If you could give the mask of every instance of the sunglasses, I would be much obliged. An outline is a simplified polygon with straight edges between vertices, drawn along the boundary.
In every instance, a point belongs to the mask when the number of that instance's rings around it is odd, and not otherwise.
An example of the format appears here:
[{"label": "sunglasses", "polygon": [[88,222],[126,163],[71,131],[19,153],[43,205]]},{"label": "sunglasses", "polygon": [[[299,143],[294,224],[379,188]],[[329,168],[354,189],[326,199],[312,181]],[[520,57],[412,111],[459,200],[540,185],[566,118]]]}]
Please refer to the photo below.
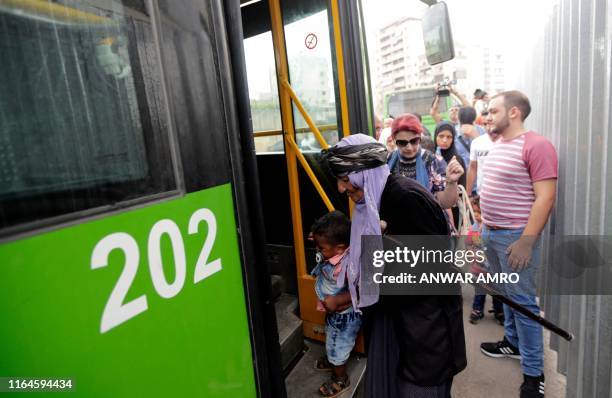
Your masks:
[{"label": "sunglasses", "polygon": [[395,141],[396,145],[400,147],[404,147],[408,145],[409,144],[412,146],[416,146],[420,143],[421,137],[416,137],[410,140],[397,140]]}]

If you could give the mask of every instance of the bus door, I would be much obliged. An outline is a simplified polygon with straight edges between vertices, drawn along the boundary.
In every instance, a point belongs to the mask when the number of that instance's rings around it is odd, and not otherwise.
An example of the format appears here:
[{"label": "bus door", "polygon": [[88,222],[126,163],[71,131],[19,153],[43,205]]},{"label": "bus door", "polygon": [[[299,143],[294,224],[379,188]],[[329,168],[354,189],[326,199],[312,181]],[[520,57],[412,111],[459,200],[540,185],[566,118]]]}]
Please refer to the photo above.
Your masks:
[{"label": "bus door", "polygon": [[[335,179],[321,168],[319,161],[321,148],[333,144],[352,132],[368,132],[369,113],[363,68],[358,62],[344,63],[345,53],[358,47],[340,29],[340,18],[358,18],[358,10],[336,1],[319,0],[283,1],[271,0],[243,3],[242,8],[245,60],[248,77],[250,106],[265,224],[267,260],[272,276],[273,295],[276,305],[283,370],[287,373],[300,367],[295,364],[304,349],[304,337],[322,342],[325,338],[324,313],[316,311],[316,296],[314,292],[314,278],[309,274],[316,264],[314,245],[306,239],[313,221],[333,208],[349,214],[348,198],[338,195]],[[355,84],[351,88],[360,101],[347,101],[347,79]],[[290,382],[291,374],[287,380],[288,395],[299,395]],[[314,351],[308,340],[306,347]]]},{"label": "bus door", "polygon": [[277,396],[265,391],[271,386],[260,369],[270,351],[252,337],[263,333],[258,320],[263,311],[252,301],[253,275],[248,216],[246,212],[243,175],[232,86],[222,1],[180,1],[60,0],[1,1],[0,12],[0,316],[0,395],[21,396],[20,392],[71,392],[70,397],[178,397]]}]

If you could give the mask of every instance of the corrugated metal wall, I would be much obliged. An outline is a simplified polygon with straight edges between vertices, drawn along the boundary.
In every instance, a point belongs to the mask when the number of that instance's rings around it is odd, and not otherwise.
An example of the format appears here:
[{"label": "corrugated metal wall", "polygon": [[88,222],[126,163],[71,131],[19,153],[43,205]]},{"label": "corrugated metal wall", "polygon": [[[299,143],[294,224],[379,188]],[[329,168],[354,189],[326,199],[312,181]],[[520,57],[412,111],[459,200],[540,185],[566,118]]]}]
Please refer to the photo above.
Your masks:
[{"label": "corrugated metal wall", "polygon": [[[542,21],[541,37],[533,38],[534,51],[531,55],[526,51],[524,72],[516,87],[527,94],[532,103],[533,112],[527,121],[528,127],[548,136],[557,148],[560,162],[558,200],[547,233],[570,235],[612,235],[612,144],[609,137],[612,126],[612,116],[610,96],[612,89],[611,69],[612,17],[612,0],[558,0],[548,21]],[[567,398],[612,397],[612,296],[546,296],[548,289],[546,275],[542,275],[542,302],[546,317],[575,334],[577,338],[571,344],[553,335],[551,345],[559,354],[558,370],[567,375]],[[532,43],[524,43],[527,49]]]}]

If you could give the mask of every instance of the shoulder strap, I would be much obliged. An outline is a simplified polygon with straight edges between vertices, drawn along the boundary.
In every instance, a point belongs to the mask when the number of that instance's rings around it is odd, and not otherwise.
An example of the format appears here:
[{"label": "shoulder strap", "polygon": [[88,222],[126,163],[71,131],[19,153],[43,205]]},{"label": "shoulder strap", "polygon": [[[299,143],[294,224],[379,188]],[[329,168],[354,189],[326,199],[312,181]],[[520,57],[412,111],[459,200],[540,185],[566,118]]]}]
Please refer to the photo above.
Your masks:
[{"label": "shoulder strap", "polygon": [[475,221],[474,211],[470,202],[468,193],[462,185],[458,184],[459,196],[457,204],[459,209],[459,221],[458,230],[461,235],[467,234],[467,230],[471,227],[473,221]]},{"label": "shoulder strap", "polygon": [[469,153],[470,149],[470,144],[466,143],[464,137],[462,136],[457,135],[457,139],[464,147]]},{"label": "shoulder strap", "polygon": [[424,160],[423,155],[427,152],[423,150],[417,154],[416,163],[416,180],[425,188],[429,191],[431,190],[430,178],[428,170]]},{"label": "shoulder strap", "polygon": [[387,163],[390,171],[394,170],[393,169],[396,165],[399,159],[399,157],[398,150],[394,150],[388,160]]}]

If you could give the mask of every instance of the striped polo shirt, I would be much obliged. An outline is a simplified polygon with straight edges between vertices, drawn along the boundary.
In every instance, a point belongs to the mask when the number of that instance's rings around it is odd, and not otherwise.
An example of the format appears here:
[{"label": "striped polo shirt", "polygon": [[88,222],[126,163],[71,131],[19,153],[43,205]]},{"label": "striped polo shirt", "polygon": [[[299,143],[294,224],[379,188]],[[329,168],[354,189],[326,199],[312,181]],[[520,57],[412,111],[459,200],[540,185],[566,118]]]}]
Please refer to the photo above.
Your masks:
[{"label": "striped polo shirt", "polygon": [[546,138],[531,131],[529,131],[511,140],[504,140],[502,136],[493,144],[483,168],[483,182],[480,194],[480,204],[483,222],[489,226],[516,229],[525,227],[527,223],[535,197],[533,186],[534,182],[557,178],[558,161],[555,148]]}]

